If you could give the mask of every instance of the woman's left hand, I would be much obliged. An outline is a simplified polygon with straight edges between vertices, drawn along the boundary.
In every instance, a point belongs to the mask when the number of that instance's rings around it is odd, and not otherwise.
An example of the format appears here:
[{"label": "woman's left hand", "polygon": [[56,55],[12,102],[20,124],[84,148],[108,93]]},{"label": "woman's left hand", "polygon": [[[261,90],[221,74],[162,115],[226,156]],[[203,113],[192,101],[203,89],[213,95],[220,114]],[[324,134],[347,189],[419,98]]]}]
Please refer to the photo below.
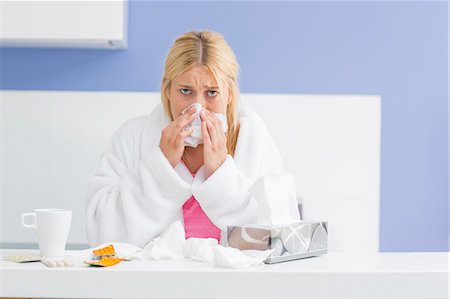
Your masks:
[{"label": "woman's left hand", "polygon": [[200,116],[202,120],[202,132],[204,145],[203,148],[203,154],[206,176],[208,177],[214,173],[223,163],[226,159],[227,155],[227,150],[226,146],[227,140],[226,136],[223,130],[222,122],[212,113],[204,109],[202,109]]}]

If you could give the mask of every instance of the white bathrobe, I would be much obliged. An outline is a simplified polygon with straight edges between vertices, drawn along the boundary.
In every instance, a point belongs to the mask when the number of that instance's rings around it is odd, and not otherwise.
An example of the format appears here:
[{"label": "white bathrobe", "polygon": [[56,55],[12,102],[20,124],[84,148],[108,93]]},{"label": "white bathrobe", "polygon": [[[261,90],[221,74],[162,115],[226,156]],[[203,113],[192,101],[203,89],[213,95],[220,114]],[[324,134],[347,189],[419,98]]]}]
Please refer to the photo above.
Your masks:
[{"label": "white bathrobe", "polygon": [[[162,105],[157,105],[151,114],[133,118],[127,121],[115,132],[102,156],[98,167],[88,181],[86,225],[88,241],[91,246],[114,241],[130,243],[142,248],[177,220],[183,222],[182,205],[193,195],[209,218],[221,231],[221,244],[226,245],[227,225],[242,225],[257,222],[260,205],[250,189],[256,181],[268,175],[282,172],[282,161],[278,150],[264,123],[256,113],[248,109],[241,108],[239,114],[240,130],[234,157],[228,155],[225,161],[209,178],[205,179],[204,166],[200,167],[194,179],[181,161],[174,169],[159,148],[161,132],[170,122],[163,110]],[[279,205],[288,206],[290,210],[287,222],[300,219],[295,198],[279,198]],[[289,193],[295,195],[295,187],[293,181],[288,183]]]}]

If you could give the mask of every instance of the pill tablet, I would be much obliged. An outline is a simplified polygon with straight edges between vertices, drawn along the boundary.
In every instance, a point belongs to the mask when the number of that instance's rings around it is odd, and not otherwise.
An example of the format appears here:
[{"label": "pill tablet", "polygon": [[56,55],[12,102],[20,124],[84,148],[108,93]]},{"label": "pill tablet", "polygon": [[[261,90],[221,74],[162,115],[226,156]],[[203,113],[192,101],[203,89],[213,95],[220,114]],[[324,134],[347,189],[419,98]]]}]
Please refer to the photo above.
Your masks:
[{"label": "pill tablet", "polygon": [[68,267],[72,266],[72,263],[70,261],[64,260],[66,261],[63,261],[65,266]]}]

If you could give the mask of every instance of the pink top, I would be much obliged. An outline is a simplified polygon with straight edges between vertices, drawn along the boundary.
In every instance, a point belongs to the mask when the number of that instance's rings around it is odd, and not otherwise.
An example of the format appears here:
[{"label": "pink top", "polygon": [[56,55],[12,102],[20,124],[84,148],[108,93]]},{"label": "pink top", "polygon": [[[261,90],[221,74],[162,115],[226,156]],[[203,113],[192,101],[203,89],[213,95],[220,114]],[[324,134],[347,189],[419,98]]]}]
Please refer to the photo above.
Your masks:
[{"label": "pink top", "polygon": [[[193,195],[184,203],[183,208],[184,227],[186,236],[186,239],[193,237],[200,238],[216,238],[220,244],[220,229],[212,223],[201,207],[198,202]],[[196,173],[191,173],[194,178]],[[180,161],[186,166],[183,160]]]}]

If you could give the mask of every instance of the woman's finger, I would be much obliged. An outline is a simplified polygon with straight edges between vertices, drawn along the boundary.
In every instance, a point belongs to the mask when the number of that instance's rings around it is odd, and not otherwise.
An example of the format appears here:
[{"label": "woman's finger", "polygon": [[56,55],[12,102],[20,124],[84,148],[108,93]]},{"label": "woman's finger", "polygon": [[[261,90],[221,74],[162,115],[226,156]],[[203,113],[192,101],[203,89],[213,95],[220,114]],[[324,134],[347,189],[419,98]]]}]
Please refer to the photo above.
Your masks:
[{"label": "woman's finger", "polygon": [[188,128],[188,129],[180,131],[178,134],[178,136],[182,137],[183,138],[187,137],[188,136],[193,132],[193,128]]},{"label": "woman's finger", "polygon": [[222,121],[218,118],[215,114],[211,113],[212,116],[215,120],[217,125],[216,126],[217,134],[218,136],[222,136],[225,137],[225,135]]},{"label": "woman's finger", "polygon": [[181,116],[173,122],[176,127],[180,130],[187,126],[189,124],[195,119],[196,115],[195,110],[194,113],[187,113]]},{"label": "woman's finger", "polygon": [[202,129],[203,141],[206,146],[211,146],[211,140],[210,135],[207,128],[206,120],[203,120],[202,123]]},{"label": "woman's finger", "polygon": [[181,113],[181,115],[188,113],[190,113],[195,110],[193,106],[192,105],[184,109]]},{"label": "woman's finger", "polygon": [[212,125],[212,127],[210,131],[211,139],[213,141],[219,141],[219,138],[224,137],[222,122],[219,120],[217,116],[216,116],[212,113],[208,111],[206,116]]},{"label": "woman's finger", "polygon": [[208,116],[208,112],[204,111],[203,114],[203,118],[202,118],[206,123],[206,127],[212,144],[213,143],[217,140],[217,135],[215,127],[216,126],[210,116]]},{"label": "woman's finger", "polygon": [[177,142],[184,142],[184,139],[192,133],[193,129],[194,128],[188,128],[190,129],[180,131],[177,136],[176,141]]},{"label": "woman's finger", "polygon": [[219,119],[214,115],[215,114],[209,111],[207,111],[206,114],[207,117],[211,122],[212,123],[216,126],[217,126],[221,123],[219,123]]}]

